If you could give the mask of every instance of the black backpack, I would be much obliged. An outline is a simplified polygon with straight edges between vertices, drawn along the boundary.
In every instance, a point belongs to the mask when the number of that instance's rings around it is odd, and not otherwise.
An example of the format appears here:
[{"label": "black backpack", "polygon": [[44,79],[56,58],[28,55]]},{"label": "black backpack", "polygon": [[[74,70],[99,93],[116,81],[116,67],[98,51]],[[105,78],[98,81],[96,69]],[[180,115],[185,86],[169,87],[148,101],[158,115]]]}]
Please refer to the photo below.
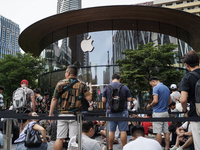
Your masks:
[{"label": "black backpack", "polygon": [[108,101],[110,109],[112,110],[110,111],[114,113],[121,112],[124,110],[124,106],[125,100],[122,99],[121,90],[121,89],[124,85],[122,84],[121,83],[117,89],[115,89],[110,85],[106,86],[110,89],[110,96]]},{"label": "black backpack", "polygon": [[195,102],[196,112],[199,117],[200,117],[200,75],[198,73],[194,72],[189,72],[194,75],[198,78],[198,81],[196,82],[195,89]]}]

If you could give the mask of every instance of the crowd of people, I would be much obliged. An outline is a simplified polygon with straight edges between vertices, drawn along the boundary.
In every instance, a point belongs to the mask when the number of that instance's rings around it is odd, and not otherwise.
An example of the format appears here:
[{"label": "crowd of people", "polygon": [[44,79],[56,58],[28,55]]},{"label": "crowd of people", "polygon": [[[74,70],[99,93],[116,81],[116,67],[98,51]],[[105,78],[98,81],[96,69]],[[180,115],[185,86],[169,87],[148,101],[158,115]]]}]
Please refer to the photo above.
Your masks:
[{"label": "crowd of people", "polygon": [[[142,150],[144,149],[161,150],[163,146],[165,150],[181,150],[188,146],[192,150],[200,150],[200,122],[194,122],[194,121],[182,123],[174,122],[143,122],[121,121],[117,119],[108,123],[108,129],[106,127],[106,122],[102,120],[94,121],[83,121],[82,126],[82,150],[105,150],[106,146],[100,146],[98,142],[93,138],[95,134],[101,136],[105,143],[107,136],[109,137],[109,150],[113,150],[113,144],[118,143],[118,138],[119,136],[123,150],[137,149],[138,146]],[[31,116],[38,116],[38,114],[44,114],[48,113],[50,117],[56,115],[64,117],[73,116],[83,113],[87,113],[92,110],[92,88],[91,83],[88,87],[84,82],[77,80],[77,67],[70,65],[66,70],[64,79],[58,82],[56,86],[51,101],[49,98],[50,94],[46,91],[42,97],[39,87],[33,90],[28,87],[29,83],[24,78],[21,82],[21,87],[13,92],[13,107],[10,109],[18,113],[27,113]],[[16,149],[24,150],[31,149],[48,149],[47,141],[55,140],[54,147],[55,150],[61,150],[65,147],[70,150],[77,147],[78,124],[76,120],[40,120],[34,119],[28,120],[17,118],[19,119],[15,122],[20,134],[13,142],[17,144]],[[153,109],[152,115],[150,114],[142,116],[148,118],[168,118],[171,111],[171,117],[179,117],[179,114],[173,114],[173,112],[184,112],[185,116],[193,117],[197,117],[195,105],[195,85],[198,80],[193,74],[187,73],[179,84],[172,84],[169,88],[165,85],[155,76],[150,78],[148,82],[152,86],[153,92],[153,101],[147,105],[145,109]],[[112,82],[104,88],[102,95],[102,102],[106,103],[106,111],[110,118],[116,118],[125,117],[123,118],[140,117],[136,114],[129,114],[129,112],[137,112],[139,104],[136,98],[132,97],[130,90],[126,85],[120,83],[120,75],[116,73],[112,75]],[[183,60],[188,71],[200,74],[199,57],[195,51],[190,51],[184,55]],[[28,129],[33,136],[38,130],[42,138],[42,143],[40,147],[30,148],[25,146],[25,138]],[[2,92],[5,90],[3,86],[0,86],[0,109],[3,109],[3,97]],[[127,133],[132,136],[132,141],[127,144]],[[155,136],[155,139],[145,138],[151,134]],[[0,130],[0,146],[2,146],[2,134]],[[25,96],[19,99],[20,95],[25,93]],[[56,107],[58,114],[53,113]],[[106,135],[106,130],[108,130],[108,135]],[[67,147],[65,144],[67,140]]]}]

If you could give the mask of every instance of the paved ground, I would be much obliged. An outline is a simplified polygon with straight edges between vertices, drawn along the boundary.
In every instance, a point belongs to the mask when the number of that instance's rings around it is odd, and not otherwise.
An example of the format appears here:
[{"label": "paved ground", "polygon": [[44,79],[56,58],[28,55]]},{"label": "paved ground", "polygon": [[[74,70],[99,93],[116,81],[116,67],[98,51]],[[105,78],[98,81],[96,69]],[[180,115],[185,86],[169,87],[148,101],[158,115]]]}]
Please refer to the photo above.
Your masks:
[{"label": "paved ground", "polygon": [[[114,144],[113,146],[113,150],[122,150],[122,147],[120,139],[119,138],[119,143],[118,144]],[[53,148],[54,140],[53,142],[49,142],[48,145],[48,150],[53,150]],[[103,141],[101,137],[102,136],[99,136],[95,138],[100,144],[102,141]],[[15,150],[16,148],[16,144],[14,144],[13,143],[12,148],[11,150]],[[128,135],[127,142],[130,142],[131,141],[131,137],[129,136]],[[103,147],[104,145],[105,143],[106,145],[106,142],[102,142],[104,143],[100,146]],[[149,137],[147,138],[151,138],[156,139],[154,137]],[[187,148],[188,149],[183,149],[186,150],[191,150]],[[2,148],[0,148],[0,150],[2,150]]]},{"label": "paved ground", "polygon": [[[114,150],[121,150],[122,148],[121,143],[119,138],[119,143],[118,144],[114,144],[113,147]],[[99,143],[102,143],[101,145],[102,148],[106,143],[107,142],[103,142],[103,144],[102,141],[103,141],[101,137],[102,136],[98,136],[95,138]],[[53,150],[53,148],[54,140],[53,142],[49,142],[48,145],[48,150]],[[11,150],[15,150],[16,148],[16,144],[12,144],[12,146]],[[0,148],[2,150],[3,148],[2,149]]]}]

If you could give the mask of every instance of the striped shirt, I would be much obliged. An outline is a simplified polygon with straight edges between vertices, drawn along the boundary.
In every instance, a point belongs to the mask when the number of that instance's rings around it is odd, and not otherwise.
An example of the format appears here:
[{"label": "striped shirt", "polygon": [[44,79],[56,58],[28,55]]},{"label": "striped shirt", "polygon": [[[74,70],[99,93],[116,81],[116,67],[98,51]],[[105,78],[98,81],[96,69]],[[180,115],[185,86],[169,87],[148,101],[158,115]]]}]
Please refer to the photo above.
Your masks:
[{"label": "striped shirt", "polygon": [[3,146],[4,145],[4,141],[2,132],[0,130],[0,146]]},{"label": "striped shirt", "polygon": [[37,121],[33,121],[29,123],[24,127],[24,128],[20,135],[19,134],[19,138],[14,141],[14,143],[20,143],[25,141],[26,134],[24,133],[27,129],[29,126],[29,130],[33,136],[35,133],[37,131],[32,129],[35,124],[38,124]]},{"label": "striped shirt", "polygon": [[3,96],[0,92],[0,107],[2,107],[3,109],[4,105],[3,100]]}]

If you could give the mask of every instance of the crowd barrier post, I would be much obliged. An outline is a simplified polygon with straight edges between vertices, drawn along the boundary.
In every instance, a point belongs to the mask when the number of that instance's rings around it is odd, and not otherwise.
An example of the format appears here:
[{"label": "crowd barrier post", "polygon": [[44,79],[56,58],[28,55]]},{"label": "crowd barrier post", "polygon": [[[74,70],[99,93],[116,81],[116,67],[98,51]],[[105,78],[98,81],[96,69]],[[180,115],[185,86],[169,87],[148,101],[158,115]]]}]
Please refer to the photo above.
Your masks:
[{"label": "crowd barrier post", "polygon": [[78,128],[78,150],[82,150],[82,144],[81,146],[82,140],[82,114],[77,114],[77,118]]},{"label": "crowd barrier post", "polygon": [[[109,150],[109,130],[108,121],[106,121],[106,149]],[[106,111],[106,117],[108,117],[108,113]]]},{"label": "crowd barrier post", "polygon": [[3,150],[11,150],[12,142],[12,135],[13,137],[12,132],[12,119],[10,118],[8,119],[6,119],[6,128],[3,128],[6,130],[6,134],[4,131],[5,134],[3,135],[4,141],[4,143]]}]

